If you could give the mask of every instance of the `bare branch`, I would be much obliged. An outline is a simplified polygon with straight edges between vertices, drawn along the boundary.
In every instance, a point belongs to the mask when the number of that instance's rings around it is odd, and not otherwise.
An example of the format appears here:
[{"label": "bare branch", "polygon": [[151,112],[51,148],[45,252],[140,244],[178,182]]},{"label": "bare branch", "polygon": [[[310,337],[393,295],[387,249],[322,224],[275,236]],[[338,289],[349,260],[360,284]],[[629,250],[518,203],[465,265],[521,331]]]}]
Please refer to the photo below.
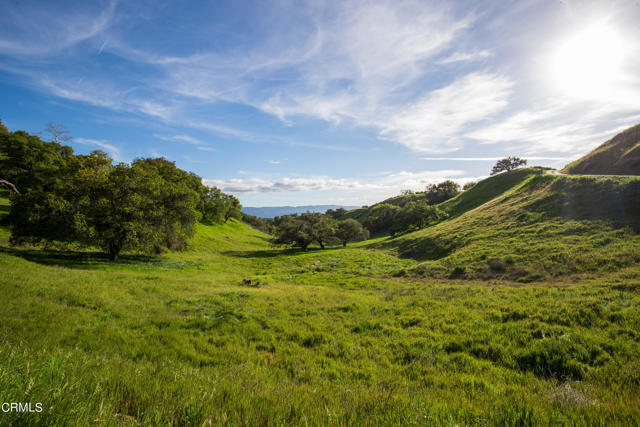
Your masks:
[{"label": "bare branch", "polygon": [[65,125],[61,124],[55,124],[51,122],[47,122],[45,129],[45,132],[51,135],[52,141],[57,143],[66,142],[70,141],[72,138],[71,134],[69,130]]},{"label": "bare branch", "polygon": [[20,194],[15,185],[5,180],[0,180],[0,186],[8,187],[9,188],[17,194]]}]

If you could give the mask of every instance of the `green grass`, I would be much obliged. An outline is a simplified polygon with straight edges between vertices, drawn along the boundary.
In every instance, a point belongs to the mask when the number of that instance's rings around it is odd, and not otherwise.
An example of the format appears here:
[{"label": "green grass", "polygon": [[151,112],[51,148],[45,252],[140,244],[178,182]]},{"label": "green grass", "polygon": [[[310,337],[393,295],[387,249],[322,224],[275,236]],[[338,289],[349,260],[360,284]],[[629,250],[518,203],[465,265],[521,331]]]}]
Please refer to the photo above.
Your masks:
[{"label": "green grass", "polygon": [[[221,425],[549,425],[636,425],[640,423],[640,281],[638,235],[630,225],[607,222],[598,207],[585,205],[579,188],[628,189],[630,181],[583,183],[563,177],[527,176],[517,185],[508,184],[496,199],[431,228],[392,239],[384,237],[342,248],[289,250],[271,247],[267,236],[240,222],[199,227],[188,250],[150,258],[125,253],[121,262],[111,263],[94,251],[60,251],[8,247],[8,230],[0,230],[0,292],[0,399],[4,402],[43,402],[44,412],[32,414],[0,413],[0,424],[28,425]],[[516,266],[535,267],[546,275],[527,285],[511,274]],[[554,262],[576,266],[576,271],[555,276],[544,265],[555,256],[566,256]],[[487,262],[495,257],[505,264],[503,271],[492,271]],[[456,209],[468,209],[479,201],[453,200]],[[261,282],[259,287],[242,286],[243,278]],[[498,185],[479,189],[485,194],[499,191]],[[413,249],[414,258],[397,256]],[[443,271],[428,278],[438,264]],[[606,192],[585,192],[604,198]],[[478,280],[488,267],[487,280]]]},{"label": "green grass", "polygon": [[[423,261],[409,270],[397,273],[440,278],[460,278],[488,280],[497,278],[527,282],[554,280],[570,277],[576,279],[615,272],[625,268],[635,268],[640,261],[640,203],[640,179],[619,177],[579,177],[529,174],[524,169],[519,177],[525,179],[496,198],[452,219],[420,231],[381,241],[372,246],[393,249],[401,256]],[[461,197],[452,201],[450,207],[453,211],[471,207],[475,204]],[[484,191],[483,182],[477,192]]]},{"label": "green grass", "polygon": [[490,201],[516,186],[520,184],[529,177],[542,173],[542,169],[538,168],[527,168],[525,169],[519,169],[499,174],[488,178],[481,181],[468,190],[461,193],[457,196],[442,203],[439,206],[442,210],[448,213],[452,218],[460,215]]},{"label": "green grass", "polygon": [[563,172],[571,174],[602,174],[625,175],[640,175],[640,125],[636,125],[620,133],[581,158],[565,166]]}]

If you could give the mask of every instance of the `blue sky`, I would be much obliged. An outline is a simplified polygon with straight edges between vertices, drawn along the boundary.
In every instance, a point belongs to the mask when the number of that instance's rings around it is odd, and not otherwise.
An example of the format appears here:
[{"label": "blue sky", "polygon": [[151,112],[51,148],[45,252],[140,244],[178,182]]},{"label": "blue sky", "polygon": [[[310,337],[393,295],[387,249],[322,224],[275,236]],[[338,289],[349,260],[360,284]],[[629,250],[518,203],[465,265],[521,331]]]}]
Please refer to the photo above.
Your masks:
[{"label": "blue sky", "polygon": [[199,2],[143,1],[6,1],[0,4],[0,117],[11,130],[22,129],[39,134],[49,121],[66,125],[75,137],[70,143],[78,153],[101,148],[118,161],[130,161],[137,157],[164,156],[236,196],[247,206],[322,204],[368,205],[406,189],[421,190],[428,184],[450,178],[462,183],[486,176],[497,158],[513,154],[529,159],[529,164],[559,167],[585,153],[624,128],[640,121],[640,1],[361,1],[309,2],[287,1]]}]

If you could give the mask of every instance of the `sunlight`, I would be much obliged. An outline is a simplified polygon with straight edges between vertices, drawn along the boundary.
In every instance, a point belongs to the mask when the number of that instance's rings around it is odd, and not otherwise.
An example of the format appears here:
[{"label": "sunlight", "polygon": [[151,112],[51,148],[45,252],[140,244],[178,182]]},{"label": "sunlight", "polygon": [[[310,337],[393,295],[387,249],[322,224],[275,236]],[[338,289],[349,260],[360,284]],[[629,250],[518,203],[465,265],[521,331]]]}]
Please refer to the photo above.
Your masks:
[{"label": "sunlight", "polygon": [[622,73],[622,65],[625,54],[625,42],[613,28],[604,24],[596,24],[574,34],[560,44],[554,52],[551,63],[551,71],[554,84],[568,95],[581,98],[598,98],[604,96],[613,89],[616,83],[620,80]]}]

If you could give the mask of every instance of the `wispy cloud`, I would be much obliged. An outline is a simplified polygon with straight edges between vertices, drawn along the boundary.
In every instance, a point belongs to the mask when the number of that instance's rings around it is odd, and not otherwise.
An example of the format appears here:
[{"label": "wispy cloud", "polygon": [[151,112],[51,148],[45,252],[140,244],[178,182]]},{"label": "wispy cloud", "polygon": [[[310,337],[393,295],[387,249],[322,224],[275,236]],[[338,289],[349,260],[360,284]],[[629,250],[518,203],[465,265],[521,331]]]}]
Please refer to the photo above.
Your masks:
[{"label": "wispy cloud", "polygon": [[116,161],[123,161],[120,155],[121,151],[120,148],[107,141],[84,138],[74,138],[73,141],[74,142],[84,145],[94,146],[105,151],[107,153]]},{"label": "wispy cloud", "polygon": [[437,61],[437,63],[442,65],[460,62],[465,62],[476,61],[489,58],[493,55],[489,50],[481,50],[479,51],[467,52],[457,51],[446,57]]},{"label": "wispy cloud", "polygon": [[468,125],[490,118],[505,108],[512,91],[513,82],[508,78],[488,73],[471,73],[440,89],[433,91],[416,102],[397,111],[384,123],[381,134],[385,137],[390,138],[418,151],[445,152],[458,148],[456,143],[462,136]]},{"label": "wispy cloud", "polygon": [[[63,2],[56,2],[49,4],[45,7],[39,7],[27,2],[0,2],[0,13],[9,18],[4,24],[4,30],[0,32],[0,53],[23,56],[53,56],[63,50],[83,41],[90,39],[106,30],[111,23],[113,19],[117,1],[112,0],[104,2],[84,2],[80,4],[63,4]],[[27,26],[30,31],[21,31]]]},{"label": "wispy cloud", "polygon": [[158,139],[165,141],[185,143],[189,144],[194,145],[196,149],[203,151],[217,151],[215,148],[208,145],[204,142],[196,138],[192,137],[188,135],[166,135],[154,134],[153,136]]},{"label": "wispy cloud", "polygon": [[354,179],[340,179],[323,176],[301,177],[286,177],[274,179],[258,178],[236,178],[225,180],[204,180],[207,185],[214,185],[229,193],[261,193],[284,192],[319,191],[329,190],[333,191],[352,190],[380,190],[398,192],[402,189],[423,189],[427,184],[440,182],[446,179],[455,178],[465,181],[470,180],[462,178],[466,173],[461,170],[442,170],[438,171],[410,172],[404,171],[390,174],[378,179],[365,181]]},{"label": "wispy cloud", "polygon": [[553,152],[580,153],[588,151],[622,130],[636,123],[638,115],[636,107],[590,101],[577,102],[564,100],[552,100],[520,111],[470,132],[466,136],[485,144],[508,143],[512,148],[520,147],[525,155],[542,152]]},{"label": "wispy cloud", "polygon": [[[540,2],[518,2],[518,6],[483,6],[470,8],[440,1],[399,0],[292,3],[274,1],[259,11],[252,35],[216,22],[228,33],[223,40],[207,26],[193,31],[185,24],[173,43],[140,36],[141,29],[158,30],[152,18],[163,17],[160,8],[130,7],[114,0],[38,7],[22,2],[0,3],[0,68],[22,76],[33,87],[55,96],[144,118],[175,130],[159,139],[192,145],[193,150],[215,151],[205,133],[226,142],[230,139],[264,145],[283,145],[348,152],[357,146],[318,137],[301,139],[299,129],[359,130],[358,140],[378,138],[390,151],[396,143],[420,153],[450,153],[474,146],[488,150],[487,155],[429,157],[441,161],[494,161],[501,152],[516,153],[533,160],[560,160],[590,149],[624,127],[637,122],[640,87],[637,71],[640,55],[635,14],[628,13],[625,38],[630,53],[619,85],[600,100],[570,99],[545,90],[541,70],[549,66],[537,50],[549,31],[544,25],[529,35],[537,41],[526,44],[509,36],[523,32],[513,23],[540,6]],[[288,187],[284,181],[281,186],[267,183],[258,188]],[[537,60],[541,69],[523,70]],[[277,159],[275,152],[264,156]]]},{"label": "wispy cloud", "polygon": [[[501,159],[507,157],[507,155],[503,156],[495,157],[421,157],[422,160],[437,161],[467,161],[471,162],[486,161],[496,161]],[[526,156],[526,160],[557,160],[559,161],[572,159],[572,157],[554,157],[532,156]],[[525,156],[518,156],[523,157]]]}]

